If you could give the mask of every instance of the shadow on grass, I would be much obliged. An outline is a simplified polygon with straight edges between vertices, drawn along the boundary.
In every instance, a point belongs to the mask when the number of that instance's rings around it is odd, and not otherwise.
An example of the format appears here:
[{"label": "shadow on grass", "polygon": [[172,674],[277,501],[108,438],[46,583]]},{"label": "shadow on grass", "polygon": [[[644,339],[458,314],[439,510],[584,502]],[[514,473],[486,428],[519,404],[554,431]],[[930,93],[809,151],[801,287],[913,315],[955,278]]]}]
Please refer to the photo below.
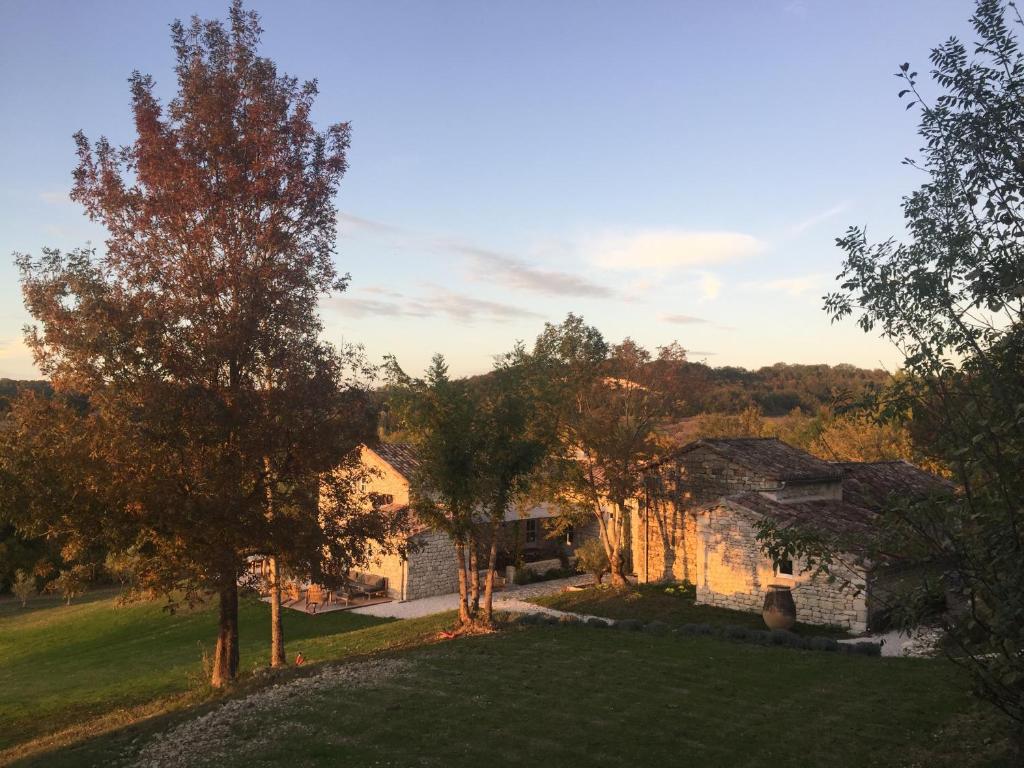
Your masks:
[{"label": "shadow on grass", "polygon": [[[123,703],[96,714],[68,707],[59,722],[68,727],[31,739],[33,734],[22,734],[22,741],[0,752],[0,764],[47,766],[106,765],[111,754],[121,754],[139,736],[169,727],[184,718],[190,718],[235,697],[244,696],[260,688],[315,673],[324,663],[343,662],[429,643],[437,637],[440,630],[451,626],[455,614],[444,614],[401,622],[351,614],[347,624],[332,633],[328,625],[316,621],[331,615],[307,616],[297,614],[286,619],[285,635],[289,654],[301,651],[308,661],[307,665],[271,671],[267,666],[269,651],[244,655],[238,682],[226,693],[211,690],[193,674],[194,688],[169,695],[151,696],[128,707]],[[255,663],[247,668],[244,664],[255,656]],[[192,668],[199,671],[198,657]]]}]

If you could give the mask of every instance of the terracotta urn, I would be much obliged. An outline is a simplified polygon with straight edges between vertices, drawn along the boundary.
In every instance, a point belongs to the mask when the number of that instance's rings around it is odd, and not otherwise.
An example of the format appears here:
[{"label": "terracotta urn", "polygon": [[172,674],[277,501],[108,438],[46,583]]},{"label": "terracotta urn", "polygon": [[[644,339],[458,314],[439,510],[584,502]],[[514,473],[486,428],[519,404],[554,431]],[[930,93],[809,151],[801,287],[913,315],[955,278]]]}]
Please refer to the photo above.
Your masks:
[{"label": "terracotta urn", "polygon": [[789,586],[781,585],[770,585],[765,595],[762,613],[763,620],[770,629],[790,630],[796,622],[796,609],[791,590]]}]

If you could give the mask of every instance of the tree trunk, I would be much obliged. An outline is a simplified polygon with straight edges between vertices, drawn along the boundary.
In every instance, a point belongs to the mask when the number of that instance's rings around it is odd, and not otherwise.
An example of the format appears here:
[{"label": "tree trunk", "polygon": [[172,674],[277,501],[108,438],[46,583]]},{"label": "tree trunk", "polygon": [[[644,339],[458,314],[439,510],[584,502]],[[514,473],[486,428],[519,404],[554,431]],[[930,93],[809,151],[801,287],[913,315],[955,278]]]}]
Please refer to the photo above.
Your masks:
[{"label": "tree trunk", "polygon": [[500,529],[501,520],[497,519],[492,521],[487,573],[485,580],[483,622],[488,625],[492,623],[493,601],[493,593],[496,563],[497,546]]},{"label": "tree trunk", "polygon": [[222,586],[219,595],[219,628],[211,679],[211,684],[215,687],[220,688],[233,682],[236,677],[239,663],[238,632],[238,595],[236,578],[232,573]]},{"label": "tree trunk", "polygon": [[615,514],[609,515],[609,519],[605,520],[604,510],[598,505],[593,509],[599,525],[600,538],[605,549],[609,564],[609,574],[612,586],[617,588],[626,586],[628,582],[625,577],[623,563],[620,550],[621,544],[620,522]]},{"label": "tree trunk", "polygon": [[468,576],[470,580],[470,595],[471,601],[470,614],[474,619],[477,615],[479,610],[480,600],[480,591],[478,561],[477,542],[475,537],[470,540],[469,547]]},{"label": "tree trunk", "polygon": [[269,558],[270,580],[271,632],[271,667],[278,668],[286,665],[281,606],[281,588],[279,562],[276,557]]},{"label": "tree trunk", "polygon": [[460,541],[455,541],[455,557],[458,571],[459,593],[459,617],[460,623],[464,625],[469,623],[470,619],[469,607],[467,597],[468,593],[467,588],[465,568],[465,547],[464,543]]}]

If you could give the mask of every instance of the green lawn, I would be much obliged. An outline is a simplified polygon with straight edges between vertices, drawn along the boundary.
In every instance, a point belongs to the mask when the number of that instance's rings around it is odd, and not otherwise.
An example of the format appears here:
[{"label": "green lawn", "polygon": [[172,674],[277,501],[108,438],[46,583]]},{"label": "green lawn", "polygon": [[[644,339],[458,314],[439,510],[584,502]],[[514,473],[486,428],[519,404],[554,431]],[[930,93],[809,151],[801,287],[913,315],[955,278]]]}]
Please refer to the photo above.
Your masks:
[{"label": "green lawn", "polygon": [[[693,589],[684,590],[682,586],[659,584],[645,584],[623,589],[614,589],[607,585],[534,598],[531,602],[555,609],[617,619],[638,619],[644,621],[658,620],[674,626],[690,623],[721,626],[730,625],[759,629],[766,629],[761,614],[729,610],[712,606],[694,604]],[[798,624],[792,630],[799,634],[844,637],[849,635],[843,628]]]},{"label": "green lawn", "polygon": [[[941,660],[867,658],[729,643],[706,638],[570,626],[521,628],[394,653],[407,664],[396,675],[362,687],[340,685],[317,688],[283,700],[276,710],[247,707],[238,726],[199,747],[187,738],[169,741],[181,755],[209,756],[184,765],[234,766],[494,766],[517,765],[569,766],[674,765],[713,766],[994,766],[999,748],[991,716],[965,695],[966,684],[955,668]],[[32,765],[60,768],[83,765],[105,765],[136,757],[148,740],[181,720],[179,715],[94,739],[78,748],[40,757]]]},{"label": "green lawn", "polygon": [[[215,636],[215,607],[207,606],[170,615],[157,602],[118,606],[112,591],[90,594],[68,607],[50,598],[38,598],[23,610],[13,600],[0,601],[0,763],[7,748],[85,721],[160,700],[167,700],[196,688],[181,704],[203,697],[201,663],[203,646],[210,654]],[[342,611],[313,616],[285,610],[284,623],[289,659],[300,650],[310,661],[376,650],[419,636],[421,625],[399,626],[392,622]],[[244,674],[269,662],[269,607],[253,599],[243,599],[240,606],[241,667]]]},{"label": "green lawn", "polygon": [[[510,628],[498,633],[437,643],[439,630],[451,625],[452,614],[390,623],[345,612],[313,617],[286,612],[290,657],[300,649],[312,663],[268,677],[250,672],[266,662],[268,613],[265,605],[248,599],[242,605],[243,679],[228,699],[266,690],[267,681],[286,682],[318,673],[318,661],[391,657],[407,662],[399,674],[361,688],[338,684],[317,687],[284,701],[277,712],[245,707],[245,725],[226,737],[227,758],[217,757],[210,765],[410,765],[433,766],[526,765],[873,766],[878,765],[993,766],[1003,743],[994,716],[967,696],[968,683],[953,666],[939,659],[880,659],[734,643],[711,638],[571,626]],[[171,617],[152,604],[118,607],[109,594],[95,595],[69,607],[42,601],[28,612],[0,602],[0,738],[0,764],[23,758],[18,764],[43,768],[128,764],[155,735],[221,705],[225,696],[187,687],[200,668],[199,643],[210,643],[215,625],[212,607]],[[663,609],[656,618],[693,622],[693,614]],[[654,604],[642,590],[639,599],[619,596],[625,605]],[[253,734],[274,737],[256,748]]]}]

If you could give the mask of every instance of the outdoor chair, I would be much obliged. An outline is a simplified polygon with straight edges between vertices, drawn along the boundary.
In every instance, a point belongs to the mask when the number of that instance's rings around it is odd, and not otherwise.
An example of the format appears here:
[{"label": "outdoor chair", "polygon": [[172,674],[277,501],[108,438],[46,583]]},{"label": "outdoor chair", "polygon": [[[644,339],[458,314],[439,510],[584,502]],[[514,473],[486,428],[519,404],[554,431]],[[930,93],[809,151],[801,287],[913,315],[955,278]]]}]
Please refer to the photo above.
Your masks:
[{"label": "outdoor chair", "polygon": [[387,581],[385,577],[376,576],[372,574],[361,573],[352,578],[350,577],[346,582],[346,589],[350,594],[370,598],[384,596],[387,590]]},{"label": "outdoor chair", "polygon": [[306,595],[306,608],[312,613],[316,613],[316,610],[319,605],[324,602],[324,598],[323,589],[317,585],[310,585],[307,590]]}]

